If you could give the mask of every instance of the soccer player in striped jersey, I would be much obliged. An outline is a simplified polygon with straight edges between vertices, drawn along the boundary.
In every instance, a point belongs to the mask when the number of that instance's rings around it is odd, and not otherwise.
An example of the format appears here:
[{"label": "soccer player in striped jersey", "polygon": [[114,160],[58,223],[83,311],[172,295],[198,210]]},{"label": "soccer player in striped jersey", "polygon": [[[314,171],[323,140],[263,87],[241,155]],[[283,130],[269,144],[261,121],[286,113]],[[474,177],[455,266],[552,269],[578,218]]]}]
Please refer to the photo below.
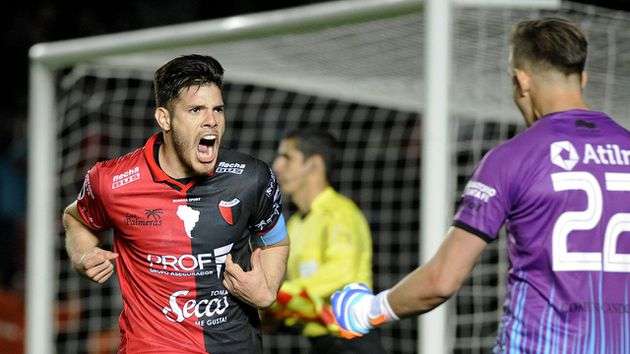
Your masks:
[{"label": "soccer player in striped jersey", "polygon": [[[269,306],[274,301],[285,271],[288,248],[285,223],[281,213],[281,196],[275,175],[265,163],[252,157],[220,147],[225,125],[221,66],[212,56],[188,55],[173,59],[157,70],[154,81],[156,97],[155,119],[162,131],[149,138],[145,146],[121,157],[98,163],[88,172],[77,200],[66,208],[63,219],[66,230],[66,249],[74,267],[94,282],[103,283],[114,273],[115,262],[124,306],[120,318],[121,343],[120,354],[177,353],[214,354],[263,353],[258,308]],[[100,249],[97,233],[109,229],[114,230],[114,251]]]},{"label": "soccer player in striped jersey", "polygon": [[431,260],[414,271],[393,287],[374,296],[364,285],[352,284],[333,296],[333,308],[340,326],[355,334],[365,333],[374,326],[406,316],[416,315],[432,310],[454,294],[469,274],[487,243],[494,241],[502,224],[507,227],[509,266],[506,298],[495,353],[630,353],[630,132],[619,125],[605,113],[588,109],[581,93],[588,79],[584,70],[587,52],[587,42],[581,30],[565,19],[524,20],[516,25],[511,35],[510,60],[514,100],[529,128],[512,139],[492,149],[482,160],[465,188],[453,224],[440,248]]}]

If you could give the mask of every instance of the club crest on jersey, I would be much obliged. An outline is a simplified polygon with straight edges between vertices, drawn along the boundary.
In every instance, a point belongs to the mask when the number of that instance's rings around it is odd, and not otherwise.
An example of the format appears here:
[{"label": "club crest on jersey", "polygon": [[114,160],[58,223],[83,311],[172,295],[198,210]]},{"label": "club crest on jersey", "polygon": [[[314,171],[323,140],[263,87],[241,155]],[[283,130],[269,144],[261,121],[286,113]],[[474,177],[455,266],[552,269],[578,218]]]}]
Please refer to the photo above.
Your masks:
[{"label": "club crest on jersey", "polygon": [[237,197],[229,201],[221,200],[218,205],[220,213],[223,219],[230,225],[234,225],[238,218],[240,214],[240,201]]}]

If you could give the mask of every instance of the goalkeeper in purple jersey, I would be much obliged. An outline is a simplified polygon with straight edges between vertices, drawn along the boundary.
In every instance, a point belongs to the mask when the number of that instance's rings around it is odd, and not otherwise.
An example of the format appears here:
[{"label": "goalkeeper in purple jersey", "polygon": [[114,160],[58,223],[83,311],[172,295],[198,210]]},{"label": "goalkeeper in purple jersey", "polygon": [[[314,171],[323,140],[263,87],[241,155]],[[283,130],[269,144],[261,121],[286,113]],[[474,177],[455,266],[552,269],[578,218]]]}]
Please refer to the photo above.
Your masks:
[{"label": "goalkeeper in purple jersey", "polygon": [[529,127],[524,132],[491,150],[482,160],[464,190],[458,211],[442,245],[431,260],[414,271],[393,287],[376,295],[360,284],[351,284],[332,296],[335,317],[343,328],[356,335],[367,333],[372,327],[403,317],[424,313],[438,306],[454,294],[471,271],[487,243],[494,241],[500,228],[505,224],[508,234],[509,267],[506,298],[495,353],[630,353],[630,133],[604,113],[590,110],[583,100],[582,90],[588,80],[584,69],[587,51],[587,42],[581,30],[566,20],[549,18],[521,22],[516,25],[510,39],[510,71],[512,76],[514,100]]}]

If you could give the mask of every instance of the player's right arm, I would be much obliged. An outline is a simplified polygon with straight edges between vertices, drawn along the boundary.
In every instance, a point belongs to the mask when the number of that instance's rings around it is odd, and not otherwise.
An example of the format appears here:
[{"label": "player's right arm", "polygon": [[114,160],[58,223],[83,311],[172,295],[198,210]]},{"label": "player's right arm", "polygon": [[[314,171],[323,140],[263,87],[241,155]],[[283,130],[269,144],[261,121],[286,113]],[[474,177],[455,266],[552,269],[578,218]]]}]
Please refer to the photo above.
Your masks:
[{"label": "player's right arm", "polygon": [[77,209],[77,203],[76,201],[66,207],[63,214],[62,218],[65,231],[65,247],[72,264],[77,271],[95,282],[102,283],[109,279],[113,273],[114,267],[112,262],[119,254],[98,248],[99,241],[98,237],[82,222]]},{"label": "player's right arm", "polygon": [[81,190],[76,201],[67,206],[63,214],[62,219],[65,231],[65,242],[66,250],[73,266],[77,271],[95,282],[102,283],[111,277],[114,269],[112,261],[119,254],[100,248],[97,233],[110,227],[109,220],[101,199],[99,195],[99,168],[98,164],[87,173]]},{"label": "player's right arm", "polygon": [[348,337],[364,334],[375,326],[401,318],[428,312],[441,304],[456,293],[475,266],[481,253],[485,248],[487,243],[476,235],[457,227],[452,227],[438,251],[429,262],[410,273],[393,287],[374,296],[371,290],[361,284],[354,283],[347,286],[341,291],[336,292],[332,297],[333,310],[337,321],[343,330],[342,335]]}]

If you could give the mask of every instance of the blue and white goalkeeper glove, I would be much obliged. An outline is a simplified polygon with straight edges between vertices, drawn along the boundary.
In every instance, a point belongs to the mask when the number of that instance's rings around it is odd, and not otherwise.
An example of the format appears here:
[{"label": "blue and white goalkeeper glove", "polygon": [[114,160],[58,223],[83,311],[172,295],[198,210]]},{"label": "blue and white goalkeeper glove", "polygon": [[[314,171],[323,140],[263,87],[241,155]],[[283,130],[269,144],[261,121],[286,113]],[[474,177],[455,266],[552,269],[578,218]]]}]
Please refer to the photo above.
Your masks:
[{"label": "blue and white goalkeeper glove", "polygon": [[353,338],[368,333],[370,329],[383,324],[394,320],[398,320],[398,317],[392,310],[387,299],[387,295],[390,289],[383,291],[376,295],[366,286],[360,283],[351,283],[343,288],[341,291],[336,291],[331,297],[331,301],[334,315],[337,322],[341,329],[341,335],[346,338]]}]

